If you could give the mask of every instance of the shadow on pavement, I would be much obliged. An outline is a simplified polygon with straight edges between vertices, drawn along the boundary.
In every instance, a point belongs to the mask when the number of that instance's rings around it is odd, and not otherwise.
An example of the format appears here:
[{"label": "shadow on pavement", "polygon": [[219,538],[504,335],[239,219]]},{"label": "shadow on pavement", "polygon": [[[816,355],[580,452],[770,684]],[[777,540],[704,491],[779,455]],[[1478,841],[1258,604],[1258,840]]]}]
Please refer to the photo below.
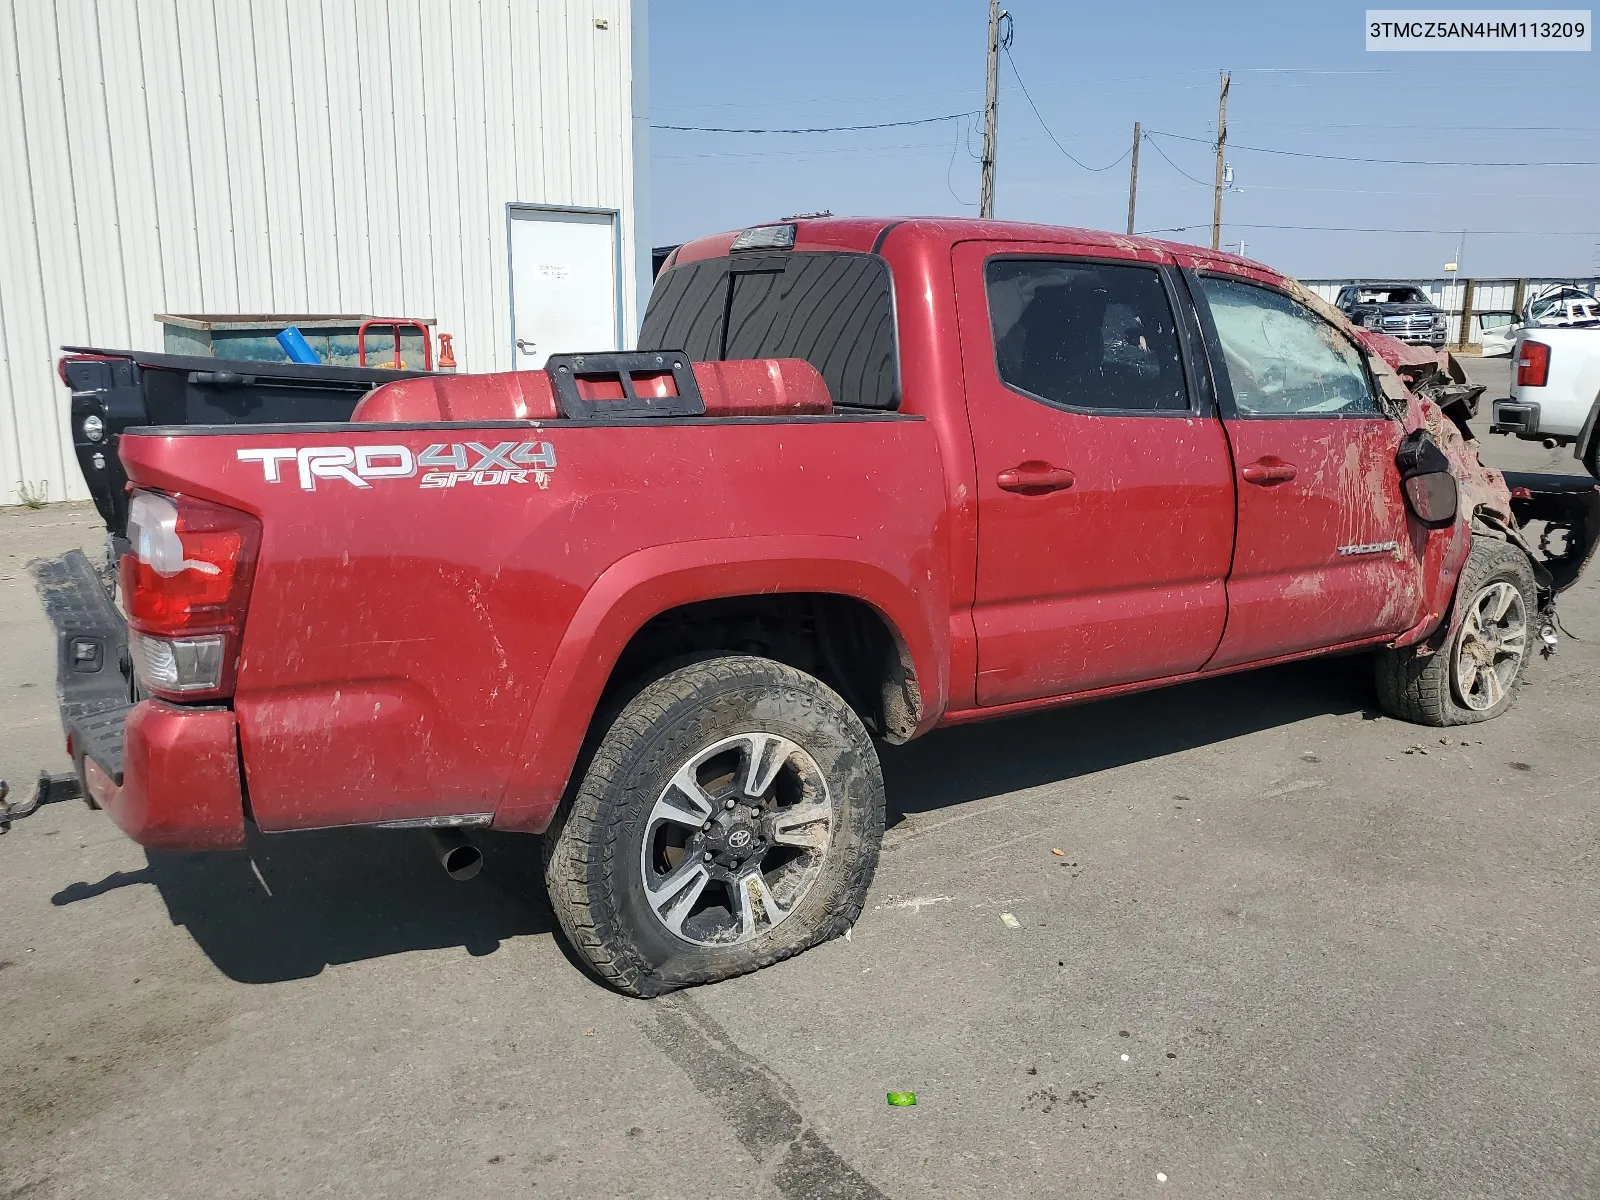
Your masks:
[{"label": "shadow on pavement", "polygon": [[176,924],[184,926],[213,963],[230,978],[244,983],[263,983],[315,976],[327,966],[411,951],[460,945],[474,956],[491,954],[508,938],[553,933],[555,925],[539,874],[537,839],[525,836],[485,834],[475,839],[485,853],[485,869],[468,884],[450,880],[434,858],[425,836],[414,832],[350,829],[272,836],[252,832],[246,851],[218,853],[146,852],[147,866],[136,872],[117,872],[98,883],[73,883],[51,899],[61,906],[134,884],[153,884]]},{"label": "shadow on pavement", "polygon": [[1036,714],[938,731],[904,747],[882,747],[888,807],[887,824],[891,829],[907,816],[1160,757],[1324,714],[1361,712],[1375,717],[1371,661],[1367,655],[1352,655],[1254,671]]},{"label": "shadow on pavement", "polygon": [[[155,885],[174,923],[184,926],[215,965],[235,982],[264,983],[314,976],[330,965],[458,944],[474,955],[492,954],[508,938],[554,933],[556,927],[540,876],[537,839],[516,835],[478,834],[486,865],[480,878],[462,885],[447,878],[421,833],[346,829],[282,835],[252,834],[244,852],[190,854],[146,851],[146,867],[68,886],[52,897],[56,905],[71,904],[131,885]],[[1292,665],[1034,715],[938,732],[908,746],[883,748],[891,828],[907,816],[1158,757],[1325,714],[1366,711],[1372,697],[1369,660],[1364,656]],[[563,952],[581,970],[587,970],[558,937]]]}]

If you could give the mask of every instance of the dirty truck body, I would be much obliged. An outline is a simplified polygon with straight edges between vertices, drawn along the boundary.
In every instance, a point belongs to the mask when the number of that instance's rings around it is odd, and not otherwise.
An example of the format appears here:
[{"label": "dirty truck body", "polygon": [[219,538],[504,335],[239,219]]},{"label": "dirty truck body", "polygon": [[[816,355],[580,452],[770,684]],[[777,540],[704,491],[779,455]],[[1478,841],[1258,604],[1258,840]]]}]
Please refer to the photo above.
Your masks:
[{"label": "dirty truck body", "polygon": [[[1384,704],[1421,722],[1449,724],[1497,715],[1595,540],[1596,496],[1488,471],[1463,433],[1474,396],[1438,357],[1351,329],[1336,312],[1261,265],[1188,247],[1051,227],[954,220],[817,219],[710,237],[680,247],[657,282],[637,354],[557,357],[547,372],[398,380],[367,395],[347,422],[150,426],[121,431],[117,447],[133,491],[120,575],[133,689],[115,671],[124,625],[81,556],[40,570],[47,603],[62,632],[63,716],[85,793],[143,845],[196,850],[242,846],[247,820],[268,834],[355,824],[540,833],[553,906],[572,945],[612,985],[640,995],[754,969],[845,930],[860,911],[883,827],[884,801],[873,738],[900,743],[939,727],[1339,651],[1373,651]],[[1566,531],[1562,560],[1540,561],[1519,530],[1536,517]]]}]

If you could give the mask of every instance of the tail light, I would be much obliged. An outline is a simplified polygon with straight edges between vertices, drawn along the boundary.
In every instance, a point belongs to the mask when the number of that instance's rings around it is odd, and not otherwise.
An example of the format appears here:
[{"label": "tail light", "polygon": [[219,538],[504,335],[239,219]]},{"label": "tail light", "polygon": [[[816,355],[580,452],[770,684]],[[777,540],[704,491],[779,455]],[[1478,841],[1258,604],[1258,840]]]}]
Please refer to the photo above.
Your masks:
[{"label": "tail light", "polygon": [[1518,370],[1517,379],[1518,386],[1543,387],[1547,384],[1551,353],[1549,345],[1532,341],[1524,341],[1517,363]]},{"label": "tail light", "polygon": [[127,528],[131,549],[120,563],[122,593],[130,630],[130,651],[137,680],[151,694],[173,700],[219,699],[232,695],[248,597],[260,539],[260,523],[249,514],[187,497],[138,490],[131,498]]}]

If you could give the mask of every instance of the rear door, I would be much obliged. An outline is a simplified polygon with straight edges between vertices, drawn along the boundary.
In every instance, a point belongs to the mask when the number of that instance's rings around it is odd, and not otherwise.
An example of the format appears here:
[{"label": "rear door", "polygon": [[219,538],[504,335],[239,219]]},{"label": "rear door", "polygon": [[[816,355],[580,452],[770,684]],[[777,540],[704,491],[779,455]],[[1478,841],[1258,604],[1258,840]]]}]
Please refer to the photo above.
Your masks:
[{"label": "rear door", "polygon": [[1385,410],[1361,349],[1332,324],[1284,292],[1229,276],[1200,274],[1189,277],[1200,310],[1221,409],[1237,470],[1237,543],[1228,586],[1228,626],[1210,667],[1225,667],[1402,632],[1420,621],[1424,595],[1420,559],[1423,531],[1408,520],[1394,457],[1404,430]]},{"label": "rear door", "polygon": [[957,245],[954,255],[968,410],[977,469],[978,557],[974,613],[978,650],[977,701],[987,706],[1073,693],[1196,670],[1212,655],[1226,616],[1225,581],[1233,543],[1233,481],[1224,434],[1192,365],[1176,274],[1148,260],[1087,257],[1058,244],[973,243]]}]

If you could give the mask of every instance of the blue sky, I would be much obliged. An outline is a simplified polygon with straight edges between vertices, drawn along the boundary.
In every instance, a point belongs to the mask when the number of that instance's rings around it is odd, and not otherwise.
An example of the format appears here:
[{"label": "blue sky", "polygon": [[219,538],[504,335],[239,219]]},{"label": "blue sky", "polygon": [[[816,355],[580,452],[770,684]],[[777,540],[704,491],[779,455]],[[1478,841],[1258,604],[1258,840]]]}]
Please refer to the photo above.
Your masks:
[{"label": "blue sky", "polygon": [[[1363,42],[1364,5],[1345,2],[1072,3],[1012,0],[1014,64],[1050,130],[1087,167],[1105,167],[1129,150],[1133,121],[1171,136],[1148,138],[1141,152],[1137,229],[1188,228],[1160,236],[1208,243],[1218,74],[1233,71],[1227,125],[1236,189],[1224,199],[1224,243],[1298,276],[1438,275],[1467,228],[1465,240],[1463,276],[1600,274],[1600,168],[1387,166],[1265,154],[1243,146],[1362,158],[1499,162],[1600,161],[1600,71],[1591,53],[1368,53]],[[827,126],[919,119],[982,107],[987,0],[880,0],[876,3],[813,0],[804,6],[710,0],[659,0],[650,7],[652,123],[766,128]],[[652,131],[652,236],[657,245],[816,208],[843,214],[977,214],[981,122],[964,120],[863,132],[781,136]],[[1002,57],[997,216],[1118,230],[1126,225],[1128,160],[1096,173],[1075,165],[1050,141]],[[1433,233],[1360,233],[1264,228],[1271,225],[1441,231]]]}]

